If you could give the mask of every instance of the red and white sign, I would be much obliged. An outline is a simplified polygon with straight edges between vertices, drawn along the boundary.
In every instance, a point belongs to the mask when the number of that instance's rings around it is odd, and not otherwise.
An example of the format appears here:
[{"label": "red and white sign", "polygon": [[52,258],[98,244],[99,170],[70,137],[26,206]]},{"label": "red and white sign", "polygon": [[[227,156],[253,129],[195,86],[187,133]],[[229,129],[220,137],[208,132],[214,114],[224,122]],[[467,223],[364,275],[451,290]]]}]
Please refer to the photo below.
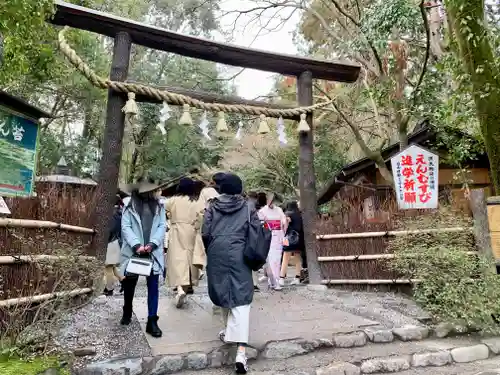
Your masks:
[{"label": "red and white sign", "polygon": [[438,207],[438,182],[439,156],[414,144],[391,158],[391,164],[398,204],[400,209],[434,209]]}]

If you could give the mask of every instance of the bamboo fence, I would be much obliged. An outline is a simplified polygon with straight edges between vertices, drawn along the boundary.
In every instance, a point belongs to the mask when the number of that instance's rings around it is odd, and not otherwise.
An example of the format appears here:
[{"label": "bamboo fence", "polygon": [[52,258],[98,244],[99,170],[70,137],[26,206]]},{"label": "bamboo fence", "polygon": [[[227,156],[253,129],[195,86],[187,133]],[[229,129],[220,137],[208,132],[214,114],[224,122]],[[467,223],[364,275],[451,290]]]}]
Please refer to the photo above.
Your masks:
[{"label": "bamboo fence", "polygon": [[[335,213],[328,218],[323,218],[318,224],[316,231],[318,259],[325,285],[348,285],[364,287],[369,286],[412,286],[416,280],[407,280],[402,278],[387,263],[396,257],[389,248],[390,243],[397,237],[422,235],[427,236],[442,233],[462,233],[473,238],[474,230],[469,221],[458,216],[451,221],[448,216],[441,216],[446,213],[440,210],[418,210],[400,211],[392,197],[371,195],[374,210],[368,219],[363,202],[366,197],[354,189],[347,194],[339,194],[335,203]],[[467,254],[475,255],[477,251],[472,251]],[[434,224],[428,223],[439,223],[439,227]],[[446,211],[446,205],[441,206]]]}]

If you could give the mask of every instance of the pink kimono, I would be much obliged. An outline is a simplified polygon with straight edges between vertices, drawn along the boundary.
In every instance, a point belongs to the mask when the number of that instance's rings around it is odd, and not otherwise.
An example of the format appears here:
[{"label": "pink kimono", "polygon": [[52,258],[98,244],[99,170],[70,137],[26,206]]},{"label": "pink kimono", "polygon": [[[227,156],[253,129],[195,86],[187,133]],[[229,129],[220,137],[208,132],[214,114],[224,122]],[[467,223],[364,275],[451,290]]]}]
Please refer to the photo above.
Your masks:
[{"label": "pink kimono", "polygon": [[268,282],[271,287],[278,285],[280,275],[283,247],[283,241],[286,223],[286,217],[283,211],[280,207],[275,206],[272,208],[265,206],[259,210],[258,215],[261,220],[265,221],[272,231],[272,239],[267,260],[267,267],[266,271],[268,278]]}]

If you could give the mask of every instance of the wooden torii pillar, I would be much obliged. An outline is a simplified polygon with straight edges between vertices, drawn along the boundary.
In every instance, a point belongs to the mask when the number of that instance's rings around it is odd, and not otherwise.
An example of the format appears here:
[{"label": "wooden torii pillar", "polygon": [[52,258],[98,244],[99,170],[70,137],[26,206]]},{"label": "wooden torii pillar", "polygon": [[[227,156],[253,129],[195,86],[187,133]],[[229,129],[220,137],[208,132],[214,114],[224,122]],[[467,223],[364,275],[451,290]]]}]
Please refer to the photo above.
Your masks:
[{"label": "wooden torii pillar", "polygon": [[[313,79],[319,79],[343,82],[355,82],[359,74],[360,67],[349,63],[329,62],[288,55],[275,54],[259,50],[244,48],[180,34],[152,26],[56,0],[56,12],[51,22],[56,25],[67,26],[89,31],[114,38],[114,48],[110,76],[110,80],[125,81],[127,77],[132,43],[155,49],[223,64],[272,72],[297,77],[297,93],[299,106],[308,106],[313,104]],[[99,183],[99,199],[95,211],[95,224],[98,231],[93,244],[93,251],[99,258],[104,259],[113,207],[113,203],[117,188],[124,130],[124,116],[122,109],[127,98],[122,94],[109,89],[108,96],[106,127],[102,146],[103,150],[100,162]],[[306,117],[311,130],[299,134],[300,155],[299,159],[300,179],[299,183],[310,281],[313,284],[320,284],[322,279],[316,252],[316,232],[317,203],[314,164],[313,135],[313,116],[310,112]],[[267,103],[228,98],[222,100],[217,96],[195,92],[188,93],[182,89],[171,89],[207,102],[217,102],[234,103],[273,108],[289,109],[290,107],[271,105]],[[137,100],[158,102],[154,99],[137,97]],[[297,121],[297,117],[288,117]]]}]

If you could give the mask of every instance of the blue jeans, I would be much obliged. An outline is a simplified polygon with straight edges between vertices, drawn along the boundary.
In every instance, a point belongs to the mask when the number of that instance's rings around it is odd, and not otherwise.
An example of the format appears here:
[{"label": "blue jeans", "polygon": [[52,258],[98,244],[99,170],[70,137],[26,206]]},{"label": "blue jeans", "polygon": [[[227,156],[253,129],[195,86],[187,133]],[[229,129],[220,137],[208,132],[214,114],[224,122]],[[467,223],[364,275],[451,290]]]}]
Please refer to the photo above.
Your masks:
[{"label": "blue jeans", "polygon": [[[154,275],[153,272],[150,276],[146,277],[147,284],[148,298],[148,317],[157,316],[158,311],[159,291],[159,275]],[[122,283],[123,287],[124,295],[124,310],[132,312],[133,299],[138,279],[138,276],[133,276],[127,275]]]}]

